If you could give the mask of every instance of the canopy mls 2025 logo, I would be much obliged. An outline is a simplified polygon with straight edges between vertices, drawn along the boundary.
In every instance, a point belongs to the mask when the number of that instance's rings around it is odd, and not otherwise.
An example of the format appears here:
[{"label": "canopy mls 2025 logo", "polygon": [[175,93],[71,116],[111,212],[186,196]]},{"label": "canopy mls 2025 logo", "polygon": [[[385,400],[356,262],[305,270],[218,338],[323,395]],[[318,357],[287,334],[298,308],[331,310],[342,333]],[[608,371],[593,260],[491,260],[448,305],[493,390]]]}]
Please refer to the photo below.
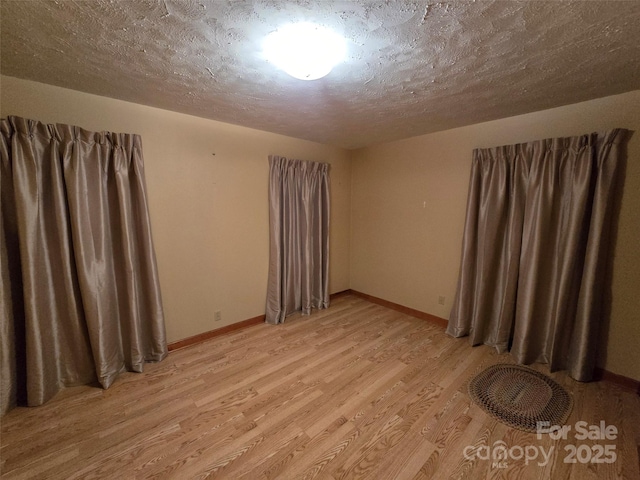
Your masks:
[{"label": "canopy mls 2025 logo", "polygon": [[[578,421],[572,426],[568,425],[560,426],[556,425],[550,426],[549,422],[538,422],[536,432],[536,439],[543,442],[547,436],[552,442],[566,441],[572,439],[575,443],[566,444],[563,449],[565,454],[563,458],[563,463],[614,463],[617,459],[616,445],[614,442],[618,435],[618,428],[613,425],[607,425],[603,420],[598,424],[589,424],[585,421]],[[535,445],[531,444],[509,446],[503,440],[499,440],[490,445],[468,445],[463,450],[464,458],[468,460],[476,459],[486,461],[491,461],[492,468],[507,468],[510,462],[524,462],[525,465],[534,464],[541,467],[547,466],[553,457],[557,445]]]}]

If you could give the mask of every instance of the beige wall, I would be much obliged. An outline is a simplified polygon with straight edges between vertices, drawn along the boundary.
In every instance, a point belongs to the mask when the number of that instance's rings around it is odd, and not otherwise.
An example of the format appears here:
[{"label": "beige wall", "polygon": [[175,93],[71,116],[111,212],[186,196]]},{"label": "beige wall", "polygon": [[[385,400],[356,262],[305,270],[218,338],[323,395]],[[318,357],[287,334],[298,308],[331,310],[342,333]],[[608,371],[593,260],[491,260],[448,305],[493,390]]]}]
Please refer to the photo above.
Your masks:
[{"label": "beige wall", "polygon": [[[620,127],[636,131],[629,144],[627,169],[620,216],[613,275],[611,319],[605,357],[600,364],[612,372],[640,380],[640,225],[640,91],[582,103],[374,146],[354,152],[352,159],[351,287],[350,288],[448,319],[456,287],[472,149],[508,144],[543,138],[574,135]],[[444,306],[437,304],[440,294],[446,298]]]},{"label": "beige wall", "polygon": [[[165,310],[168,340],[173,341],[264,314],[268,268],[268,154],[275,154],[308,160],[330,162],[332,189],[330,289],[333,293],[349,288],[350,162],[347,150],[278,135],[4,76],[1,80],[0,115],[16,115],[49,123],[74,124],[90,130],[135,133],[142,134],[152,224]],[[222,322],[213,322],[215,310],[222,311]]]}]

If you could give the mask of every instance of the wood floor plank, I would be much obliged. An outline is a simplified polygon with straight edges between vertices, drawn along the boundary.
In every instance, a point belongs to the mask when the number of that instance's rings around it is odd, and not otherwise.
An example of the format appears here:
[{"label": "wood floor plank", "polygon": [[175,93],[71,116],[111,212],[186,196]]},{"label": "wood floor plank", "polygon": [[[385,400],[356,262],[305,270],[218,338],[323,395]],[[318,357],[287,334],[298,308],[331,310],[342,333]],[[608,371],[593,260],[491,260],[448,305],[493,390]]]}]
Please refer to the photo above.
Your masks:
[{"label": "wood floor plank", "polygon": [[[467,393],[469,379],[492,363],[514,363],[511,357],[484,346],[471,347],[466,339],[452,339],[438,326],[350,295],[339,296],[329,309],[308,316],[292,315],[284,325],[257,325],[173,351],[163,362],[148,365],[143,374],[125,373],[107,391],[90,386],[68,388],[40,408],[16,408],[1,419],[0,472],[2,479],[211,478],[260,480],[435,479],[640,479],[640,397],[606,382],[578,383],[562,372],[549,373],[546,365],[531,366],[555,379],[569,391],[575,404],[566,425],[575,428],[576,422],[613,425],[620,432],[615,440],[576,440],[573,433],[561,440],[515,430],[497,421],[472,402]],[[591,453],[607,443],[615,446],[615,463],[565,462],[568,447],[583,445]],[[486,457],[496,446],[505,446],[518,457],[519,449],[534,448],[553,452],[548,463],[511,457],[502,463]]]}]

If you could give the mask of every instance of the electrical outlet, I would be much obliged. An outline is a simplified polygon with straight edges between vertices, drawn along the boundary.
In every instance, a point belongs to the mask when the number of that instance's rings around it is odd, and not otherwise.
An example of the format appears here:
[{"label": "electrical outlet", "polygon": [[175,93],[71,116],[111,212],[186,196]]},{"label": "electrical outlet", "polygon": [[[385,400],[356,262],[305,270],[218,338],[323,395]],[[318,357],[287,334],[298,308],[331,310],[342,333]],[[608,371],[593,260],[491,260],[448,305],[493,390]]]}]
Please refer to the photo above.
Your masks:
[{"label": "electrical outlet", "polygon": [[439,305],[445,305],[445,300],[446,300],[445,296],[442,296],[442,295],[438,297],[438,301]]},{"label": "electrical outlet", "polygon": [[222,319],[221,311],[215,311],[214,314],[214,321],[217,322],[221,321]]}]

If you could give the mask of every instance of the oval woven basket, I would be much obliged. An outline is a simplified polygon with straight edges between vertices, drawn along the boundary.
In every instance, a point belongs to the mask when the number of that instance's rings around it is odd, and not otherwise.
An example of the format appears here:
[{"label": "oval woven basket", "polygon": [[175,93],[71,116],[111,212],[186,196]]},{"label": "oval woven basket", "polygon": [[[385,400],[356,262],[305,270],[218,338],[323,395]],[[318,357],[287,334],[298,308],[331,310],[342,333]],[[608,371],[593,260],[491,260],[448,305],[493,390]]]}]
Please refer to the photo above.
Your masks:
[{"label": "oval woven basket", "polygon": [[471,399],[484,410],[498,420],[514,428],[530,432],[537,432],[538,422],[549,422],[549,426],[558,425],[564,425],[571,411],[573,403],[572,398],[566,390],[551,378],[533,369],[519,365],[507,364],[497,364],[489,367],[477,375],[469,382],[468,389]]}]

